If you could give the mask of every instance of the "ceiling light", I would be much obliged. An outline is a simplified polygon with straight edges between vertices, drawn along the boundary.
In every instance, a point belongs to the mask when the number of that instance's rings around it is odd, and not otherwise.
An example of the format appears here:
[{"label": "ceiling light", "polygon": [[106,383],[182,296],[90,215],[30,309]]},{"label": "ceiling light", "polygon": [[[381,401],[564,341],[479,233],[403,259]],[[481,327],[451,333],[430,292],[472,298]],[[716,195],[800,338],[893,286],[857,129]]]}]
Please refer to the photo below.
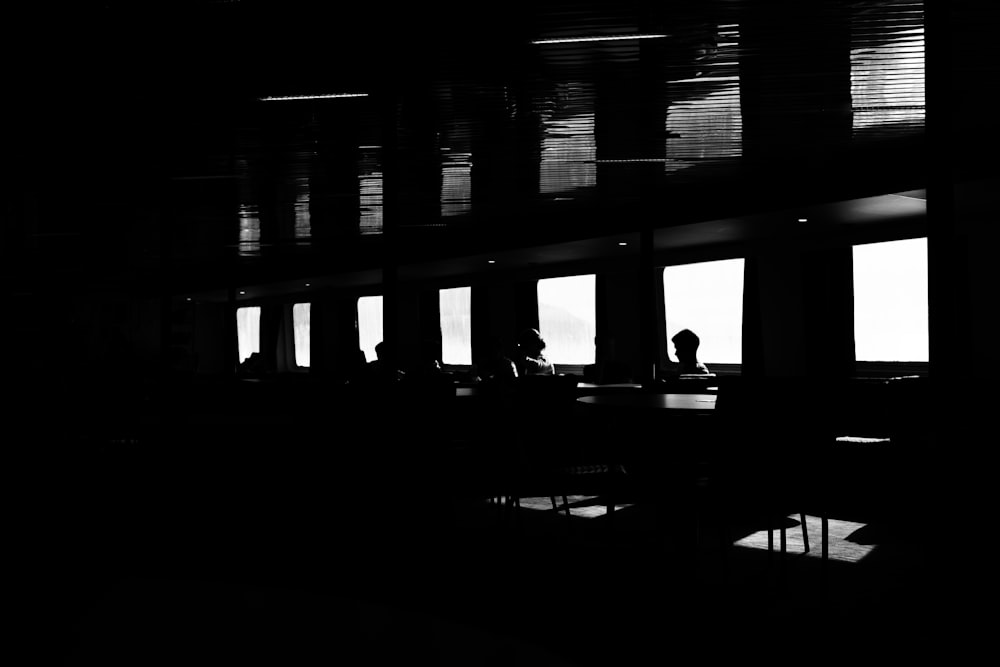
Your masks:
[{"label": "ceiling light", "polygon": [[618,245],[621,246],[626,246],[628,245],[627,242],[621,241],[623,242],[618,242]]},{"label": "ceiling light", "polygon": [[367,97],[368,93],[338,93],[334,94],[307,95],[287,96],[270,96],[258,98],[261,101],[283,101],[306,100],[333,99],[350,98]]},{"label": "ceiling light", "polygon": [[242,290],[238,293],[241,295],[245,295],[246,293],[246,292]]},{"label": "ceiling light", "polygon": [[491,264],[495,264],[495,260],[491,260],[493,259],[487,261],[489,262],[487,263]]},{"label": "ceiling light", "polygon": [[586,37],[556,38],[533,40],[531,44],[550,44],[571,43],[628,40],[647,39],[658,39],[670,37],[666,34],[637,34],[635,35],[592,36]]},{"label": "ceiling light", "polygon": [[808,218],[802,217],[803,218],[798,218],[798,222],[803,223],[808,222]]}]

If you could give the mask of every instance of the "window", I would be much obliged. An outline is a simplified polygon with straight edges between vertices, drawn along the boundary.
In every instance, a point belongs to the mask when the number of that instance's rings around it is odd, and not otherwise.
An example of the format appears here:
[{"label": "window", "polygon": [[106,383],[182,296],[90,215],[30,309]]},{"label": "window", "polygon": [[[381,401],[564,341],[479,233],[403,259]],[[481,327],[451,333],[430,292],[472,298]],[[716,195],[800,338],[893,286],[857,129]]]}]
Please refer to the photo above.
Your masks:
[{"label": "window", "polygon": [[446,148],[442,148],[441,210],[441,217],[449,217],[461,215],[467,213],[471,210],[472,168],[472,155],[468,152],[457,152]]},{"label": "window", "polygon": [[376,360],[375,347],[383,338],[383,296],[375,296],[359,297],[358,302],[358,333],[360,349],[364,352],[368,361]]},{"label": "window", "polygon": [[440,323],[442,341],[442,363],[453,365],[471,365],[472,361],[471,338],[471,286],[439,290],[439,299]]},{"label": "window", "polygon": [[851,86],[853,127],[855,136],[884,137],[917,131],[923,128],[925,116],[925,56],[923,8],[921,2],[903,2],[870,7],[856,14],[852,21],[851,32]]},{"label": "window", "polygon": [[539,192],[544,195],[571,193],[576,190],[595,187],[597,177],[594,103],[595,98],[593,86],[585,83],[568,82],[557,84],[551,97],[545,100],[541,114],[541,128],[542,132],[539,179]]},{"label": "window", "polygon": [[[665,267],[663,272],[664,308],[667,340],[683,329],[689,329],[699,336],[698,360],[706,364],[712,370],[711,364],[742,364],[742,332],[744,259],[731,259]],[[674,351],[670,346],[670,355],[673,360]]]},{"label": "window", "polygon": [[927,248],[926,237],[854,246],[853,254],[855,355],[857,361],[888,361],[927,362],[929,357],[928,332],[928,317]]},{"label": "window", "polygon": [[296,366],[307,369],[310,365],[311,348],[310,325],[311,303],[295,303],[292,309],[292,316],[294,347],[294,357]]},{"label": "window", "polygon": [[260,351],[260,307],[241,307],[236,310],[239,363],[245,361],[252,353]]},{"label": "window", "polygon": [[539,330],[546,343],[545,355],[553,364],[587,365],[595,363],[596,350],[595,339],[596,329],[595,274],[589,274],[538,280],[537,287]]},{"label": "window", "polygon": [[695,76],[681,79],[671,78],[668,84],[677,97],[669,105],[666,116],[666,152],[665,171],[669,174],[688,168],[739,157],[742,152],[742,124],[739,71],[740,32],[737,24],[721,24],[716,27],[715,38],[699,60],[699,73]]},{"label": "window", "polygon": [[359,180],[360,206],[359,230],[362,235],[377,234],[383,233],[383,190],[380,146],[360,146]]}]

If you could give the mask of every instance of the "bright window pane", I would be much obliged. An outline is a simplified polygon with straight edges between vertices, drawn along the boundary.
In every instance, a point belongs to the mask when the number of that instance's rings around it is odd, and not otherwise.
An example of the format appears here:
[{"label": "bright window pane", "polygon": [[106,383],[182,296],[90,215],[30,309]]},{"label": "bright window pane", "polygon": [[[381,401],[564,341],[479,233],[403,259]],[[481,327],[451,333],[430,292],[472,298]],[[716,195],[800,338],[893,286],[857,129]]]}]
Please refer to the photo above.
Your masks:
[{"label": "bright window pane", "polygon": [[928,361],[928,321],[927,244],[924,238],[854,246],[853,253],[855,352],[857,361]]},{"label": "bright window pane", "polygon": [[360,348],[365,354],[369,362],[376,360],[375,347],[383,338],[383,296],[374,296],[362,297],[358,298],[358,331]]},{"label": "bright window pane", "polygon": [[[742,332],[744,259],[733,259],[665,267],[663,272],[664,300],[667,340],[683,329],[689,329],[699,336],[698,360],[711,367],[711,363],[742,364]],[[673,360],[674,351],[672,345],[668,349]]]},{"label": "bright window pane", "polygon": [[260,307],[241,307],[236,310],[239,360],[240,364],[253,353],[260,351]]},{"label": "bright window pane", "polygon": [[442,338],[442,364],[459,364],[468,365],[472,363],[471,339],[471,286],[439,290],[440,323]]},{"label": "bright window pane", "polygon": [[538,280],[537,293],[539,313],[539,330],[547,345],[544,354],[549,361],[558,364],[593,364],[595,359],[596,310],[595,301],[595,275],[590,274]]},{"label": "bright window pane", "polygon": [[310,320],[311,304],[307,303],[298,303],[293,305],[292,312],[294,338],[295,360],[296,365],[300,367],[309,367],[311,347],[310,342]]}]

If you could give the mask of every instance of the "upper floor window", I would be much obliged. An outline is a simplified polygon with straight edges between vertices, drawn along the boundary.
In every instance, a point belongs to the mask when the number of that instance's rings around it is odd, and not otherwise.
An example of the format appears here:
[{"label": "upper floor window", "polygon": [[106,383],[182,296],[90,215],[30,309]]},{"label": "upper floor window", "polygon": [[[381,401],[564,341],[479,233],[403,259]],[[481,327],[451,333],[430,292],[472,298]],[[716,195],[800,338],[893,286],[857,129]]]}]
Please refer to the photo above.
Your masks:
[{"label": "upper floor window", "polygon": [[252,353],[260,352],[260,321],[261,307],[254,306],[252,307],[241,307],[236,310],[239,363],[245,361]]},{"label": "upper floor window", "polygon": [[471,287],[460,287],[439,290],[439,299],[440,323],[442,342],[442,363],[452,365],[468,365],[472,364],[471,327]]},{"label": "upper floor window", "polygon": [[547,359],[555,364],[586,365],[595,363],[596,351],[595,337],[596,331],[596,309],[595,274],[588,274],[538,280],[537,287],[539,330],[547,345],[544,353]]},{"label": "upper floor window", "polygon": [[667,341],[684,328],[692,331],[701,339],[697,354],[698,360],[708,365],[711,371],[711,363],[728,364],[742,364],[742,335],[744,260],[740,258],[665,267],[663,273],[664,307]]},{"label": "upper floor window", "polygon": [[359,347],[365,353],[366,359],[370,362],[376,360],[375,346],[383,340],[383,299],[381,295],[360,297],[357,306],[357,320]]},{"label": "upper floor window", "polygon": [[311,311],[311,303],[295,303],[292,308],[292,317],[295,365],[302,368],[309,368],[311,359],[310,317]]},{"label": "upper floor window", "polygon": [[853,248],[855,359],[859,361],[886,361],[927,362],[929,358],[928,321],[927,238],[917,238],[896,241],[858,245]]}]

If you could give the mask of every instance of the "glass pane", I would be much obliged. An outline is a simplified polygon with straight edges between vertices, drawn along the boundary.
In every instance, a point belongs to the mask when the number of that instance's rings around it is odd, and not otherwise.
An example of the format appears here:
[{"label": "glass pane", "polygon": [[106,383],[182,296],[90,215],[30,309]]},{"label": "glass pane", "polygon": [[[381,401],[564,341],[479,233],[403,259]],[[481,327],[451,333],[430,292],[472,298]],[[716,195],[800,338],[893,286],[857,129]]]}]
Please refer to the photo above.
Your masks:
[{"label": "glass pane", "polygon": [[383,296],[374,296],[362,297],[358,298],[358,325],[359,345],[369,362],[376,360],[375,347],[383,338]]},{"label": "glass pane", "polygon": [[471,286],[439,290],[440,323],[442,339],[442,363],[468,365],[472,364],[471,335]]},{"label": "glass pane", "polygon": [[928,316],[927,249],[926,238],[920,238],[855,246],[853,250],[855,352],[857,361],[928,361]]},{"label": "glass pane", "polygon": [[554,364],[595,364],[596,307],[595,302],[595,274],[588,274],[539,280],[537,286],[539,317],[539,331],[546,342],[545,357]]},{"label": "glass pane", "polygon": [[311,344],[310,333],[310,323],[311,303],[298,303],[293,305],[292,311],[294,338],[295,362],[298,367],[310,367]]},{"label": "glass pane", "polygon": [[241,307],[236,310],[239,360],[240,364],[249,357],[252,353],[260,351],[260,307]]},{"label": "glass pane", "polygon": [[[667,341],[681,330],[689,329],[699,336],[698,360],[711,368],[711,363],[742,364],[742,332],[744,259],[733,259],[665,267],[663,273],[664,301]],[[669,347],[671,359],[676,362],[672,346]]]}]

